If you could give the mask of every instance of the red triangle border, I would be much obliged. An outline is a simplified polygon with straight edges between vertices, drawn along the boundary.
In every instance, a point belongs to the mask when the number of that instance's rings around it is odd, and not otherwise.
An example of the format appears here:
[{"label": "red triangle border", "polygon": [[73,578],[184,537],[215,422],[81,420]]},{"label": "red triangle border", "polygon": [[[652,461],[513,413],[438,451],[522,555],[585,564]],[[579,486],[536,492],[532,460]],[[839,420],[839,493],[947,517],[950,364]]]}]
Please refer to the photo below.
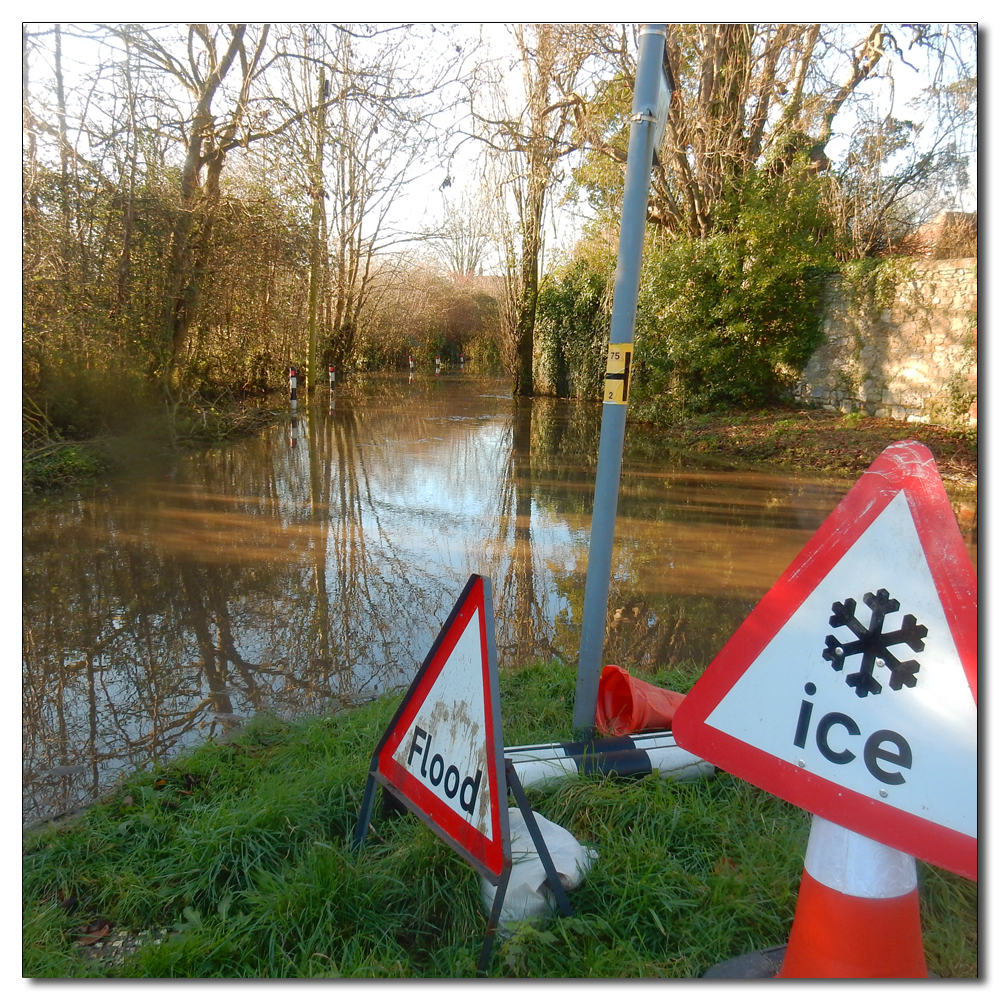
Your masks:
[{"label": "red triangle border", "polygon": [[903,441],[888,446],[831,513],[796,558],[711,662],[677,710],[672,727],[679,745],[732,774],[798,806],[880,842],[973,880],[977,879],[977,839],[900,810],[801,769],[708,725],[705,720],[832,569],[899,492],[904,493],[965,674],[976,704],[978,659],[977,578],[930,451],[917,441]]}]

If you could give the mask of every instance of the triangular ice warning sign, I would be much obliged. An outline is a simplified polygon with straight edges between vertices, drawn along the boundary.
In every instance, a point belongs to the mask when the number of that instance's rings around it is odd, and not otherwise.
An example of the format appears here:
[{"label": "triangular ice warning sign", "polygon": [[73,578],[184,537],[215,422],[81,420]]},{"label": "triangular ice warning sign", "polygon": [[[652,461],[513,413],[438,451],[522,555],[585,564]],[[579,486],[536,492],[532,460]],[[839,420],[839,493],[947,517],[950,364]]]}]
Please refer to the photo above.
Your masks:
[{"label": "triangular ice warning sign", "polygon": [[490,583],[484,576],[472,575],[372,757],[372,775],[481,872],[495,882],[502,872],[509,852],[506,788]]},{"label": "triangular ice warning sign", "polygon": [[974,879],[977,868],[977,578],[929,450],[915,442],[900,442],[884,450],[704,672],[676,713],[672,727],[679,745],[724,769],[833,822],[912,855]]}]

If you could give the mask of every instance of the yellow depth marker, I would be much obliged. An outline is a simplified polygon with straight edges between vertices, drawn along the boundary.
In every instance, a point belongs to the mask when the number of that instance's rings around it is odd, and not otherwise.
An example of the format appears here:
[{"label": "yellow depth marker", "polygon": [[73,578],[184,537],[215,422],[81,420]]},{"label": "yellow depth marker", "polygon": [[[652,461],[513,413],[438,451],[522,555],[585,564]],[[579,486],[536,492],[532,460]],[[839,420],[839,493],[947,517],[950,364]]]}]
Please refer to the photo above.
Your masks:
[{"label": "yellow depth marker", "polygon": [[609,345],[604,387],[603,401],[618,404],[627,404],[628,399],[633,348],[633,344],[629,343]]}]

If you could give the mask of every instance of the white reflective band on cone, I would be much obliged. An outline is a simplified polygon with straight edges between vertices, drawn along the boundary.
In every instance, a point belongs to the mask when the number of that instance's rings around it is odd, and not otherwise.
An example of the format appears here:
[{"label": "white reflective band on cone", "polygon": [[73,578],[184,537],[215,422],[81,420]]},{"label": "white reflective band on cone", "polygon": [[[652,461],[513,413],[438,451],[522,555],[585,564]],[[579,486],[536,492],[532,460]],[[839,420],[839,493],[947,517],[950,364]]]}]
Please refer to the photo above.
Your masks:
[{"label": "white reflective band on cone", "polygon": [[916,866],[914,857],[879,843],[813,814],[804,867],[811,877],[826,886],[843,894],[864,898],[892,898],[905,895],[917,888]]},{"label": "white reflective band on cone", "polygon": [[629,749],[643,750],[647,751],[660,748],[670,749],[677,748],[676,740],[670,730],[655,730],[624,737],[599,738],[591,744],[559,742],[505,747],[505,757],[512,760],[525,759],[541,759],[578,755],[579,749],[585,746],[592,747],[592,752],[613,746],[616,750]]}]

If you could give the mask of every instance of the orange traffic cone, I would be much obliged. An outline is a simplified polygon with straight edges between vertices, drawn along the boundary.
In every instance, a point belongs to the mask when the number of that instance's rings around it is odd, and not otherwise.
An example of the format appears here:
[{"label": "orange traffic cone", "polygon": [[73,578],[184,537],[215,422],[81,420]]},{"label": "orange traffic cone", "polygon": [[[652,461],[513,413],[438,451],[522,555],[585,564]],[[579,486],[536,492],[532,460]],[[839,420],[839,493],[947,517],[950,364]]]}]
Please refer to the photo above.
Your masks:
[{"label": "orange traffic cone", "polygon": [[615,665],[607,665],[603,669],[599,682],[595,724],[603,735],[619,736],[656,728],[668,729],[672,725],[673,715],[683,699],[683,694],[665,689],[631,677],[627,671]]},{"label": "orange traffic cone", "polygon": [[793,925],[778,978],[928,978],[928,974],[922,945],[915,858],[883,845],[814,815],[809,839]]}]

